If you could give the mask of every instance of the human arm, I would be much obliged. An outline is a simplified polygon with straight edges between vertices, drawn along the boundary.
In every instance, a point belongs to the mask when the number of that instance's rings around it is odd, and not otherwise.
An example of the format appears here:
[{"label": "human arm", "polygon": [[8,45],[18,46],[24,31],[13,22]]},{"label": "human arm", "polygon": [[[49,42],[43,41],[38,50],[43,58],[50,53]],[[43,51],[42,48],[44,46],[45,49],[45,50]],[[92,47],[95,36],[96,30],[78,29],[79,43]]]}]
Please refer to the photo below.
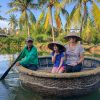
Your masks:
[{"label": "human arm", "polygon": [[64,62],[65,58],[65,57],[64,53],[61,53],[61,58],[59,66],[57,72],[59,71],[59,70],[62,66]]},{"label": "human arm", "polygon": [[64,61],[64,57],[62,57],[60,63],[60,64],[57,71],[57,73],[62,66]]},{"label": "human arm", "polygon": [[78,62],[77,60],[77,64],[79,64],[83,62],[84,58],[84,54],[83,54],[79,56],[81,57],[80,58]]},{"label": "human arm", "polygon": [[52,56],[52,62],[54,63],[56,59],[57,53],[56,52],[51,54]]},{"label": "human arm", "polygon": [[77,64],[79,64],[83,62],[84,58],[84,49],[80,44],[80,55],[79,53],[80,58],[78,62],[77,60]]},{"label": "human arm", "polygon": [[21,62],[19,61],[25,57],[25,50],[26,46],[21,52],[20,55],[16,61],[16,66],[19,66],[21,64],[18,62]]}]

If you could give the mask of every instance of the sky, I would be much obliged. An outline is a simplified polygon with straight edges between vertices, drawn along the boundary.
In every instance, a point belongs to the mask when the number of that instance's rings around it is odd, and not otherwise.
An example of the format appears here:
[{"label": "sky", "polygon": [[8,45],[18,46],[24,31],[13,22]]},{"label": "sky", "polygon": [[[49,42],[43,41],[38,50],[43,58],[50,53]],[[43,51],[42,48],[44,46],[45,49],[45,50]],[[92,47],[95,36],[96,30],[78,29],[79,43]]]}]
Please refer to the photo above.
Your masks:
[{"label": "sky", "polygon": [[[0,15],[8,19],[9,19],[9,15],[11,15],[6,13],[10,8],[8,7],[8,3],[12,0],[0,0],[0,4],[1,6],[0,11]],[[6,21],[0,21],[0,28],[9,28],[9,27],[8,23],[9,25],[9,20],[4,20]],[[38,18],[41,13],[40,11],[36,10],[32,10],[32,11],[34,14],[36,18],[37,20]],[[73,5],[69,5],[65,8],[69,11],[67,12],[71,12],[73,8],[74,4]],[[20,16],[20,12],[16,12],[18,13],[14,13],[17,17],[18,19]],[[65,19],[64,18],[60,18],[62,19],[62,23],[65,23]],[[53,13],[53,15],[54,15],[54,14]],[[55,22],[54,23],[55,25]]]},{"label": "sky", "polygon": [[[11,0],[0,0],[0,7],[1,5],[0,10],[0,15],[7,18],[10,16],[6,14],[6,13],[8,9],[7,3]],[[8,22],[6,21],[0,21],[0,26],[1,28],[8,27]]]},{"label": "sky", "polygon": [[[9,20],[8,21],[9,17],[10,14],[5,13],[11,8],[8,7],[8,3],[12,0],[0,0],[0,4],[1,6],[0,11],[0,15],[8,19],[4,21],[0,21],[0,28],[9,28],[9,24],[8,26]],[[32,10],[32,11],[34,14],[36,18],[37,20],[41,12],[38,10]],[[66,8],[69,13],[71,12],[75,4],[71,4],[73,5],[67,5]],[[17,16],[18,19],[20,16],[20,12],[18,12],[14,14]],[[63,25],[65,24],[65,19],[61,17]],[[89,10],[91,7],[90,3],[89,2],[88,4]],[[100,7],[100,4],[97,5]],[[55,22],[54,23],[55,25]]]}]

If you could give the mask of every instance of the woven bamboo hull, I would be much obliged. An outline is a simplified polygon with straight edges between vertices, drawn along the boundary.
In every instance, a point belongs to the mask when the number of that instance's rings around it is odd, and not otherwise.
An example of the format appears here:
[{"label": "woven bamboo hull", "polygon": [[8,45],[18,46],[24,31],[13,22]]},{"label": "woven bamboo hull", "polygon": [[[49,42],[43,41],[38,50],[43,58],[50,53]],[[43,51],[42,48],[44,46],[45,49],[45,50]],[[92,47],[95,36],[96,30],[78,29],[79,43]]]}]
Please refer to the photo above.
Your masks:
[{"label": "woven bamboo hull", "polygon": [[30,70],[22,67],[20,67],[19,70],[21,72],[20,75],[20,79],[22,82],[22,84],[30,89],[39,93],[45,96],[64,96],[62,97],[71,96],[78,96],[87,94],[92,92],[100,88],[100,67],[95,68],[95,69],[87,71],[89,70],[87,70],[82,72],[72,73],[53,74],[47,72],[33,71]]}]

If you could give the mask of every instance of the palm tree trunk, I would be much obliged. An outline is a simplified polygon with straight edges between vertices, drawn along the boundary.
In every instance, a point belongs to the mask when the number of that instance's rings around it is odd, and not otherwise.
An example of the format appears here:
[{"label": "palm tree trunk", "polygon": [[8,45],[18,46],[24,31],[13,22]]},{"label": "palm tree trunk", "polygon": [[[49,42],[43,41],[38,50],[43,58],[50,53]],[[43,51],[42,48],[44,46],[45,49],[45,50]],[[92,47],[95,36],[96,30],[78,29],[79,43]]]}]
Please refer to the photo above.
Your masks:
[{"label": "palm tree trunk", "polygon": [[29,24],[28,27],[28,37],[30,37],[30,33]]},{"label": "palm tree trunk", "polygon": [[12,23],[12,33],[15,34],[14,31],[14,23]]},{"label": "palm tree trunk", "polygon": [[53,42],[55,41],[54,36],[54,31],[53,24],[52,11],[52,7],[50,6],[49,5],[48,9],[50,13],[50,22],[52,30],[52,34]]},{"label": "palm tree trunk", "polygon": [[[86,0],[84,3],[84,13],[82,17],[82,21],[80,31],[80,36],[82,39],[82,34],[83,28],[84,22],[83,24],[86,14]],[[80,43],[82,44],[82,40]]]},{"label": "palm tree trunk", "polygon": [[84,14],[83,14],[81,26],[80,31],[80,38],[83,30],[83,24],[86,14],[86,2],[84,2]]}]

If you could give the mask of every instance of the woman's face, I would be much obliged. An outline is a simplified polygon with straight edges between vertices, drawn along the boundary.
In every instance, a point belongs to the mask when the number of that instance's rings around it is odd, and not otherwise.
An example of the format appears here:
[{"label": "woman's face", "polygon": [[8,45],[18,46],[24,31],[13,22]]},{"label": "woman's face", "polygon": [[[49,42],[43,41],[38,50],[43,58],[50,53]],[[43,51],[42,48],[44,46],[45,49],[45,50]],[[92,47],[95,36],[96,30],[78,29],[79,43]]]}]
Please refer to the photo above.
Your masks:
[{"label": "woman's face", "polygon": [[54,47],[54,51],[58,51],[58,48],[55,44]]},{"label": "woman's face", "polygon": [[76,43],[76,37],[69,37],[69,43]]}]

